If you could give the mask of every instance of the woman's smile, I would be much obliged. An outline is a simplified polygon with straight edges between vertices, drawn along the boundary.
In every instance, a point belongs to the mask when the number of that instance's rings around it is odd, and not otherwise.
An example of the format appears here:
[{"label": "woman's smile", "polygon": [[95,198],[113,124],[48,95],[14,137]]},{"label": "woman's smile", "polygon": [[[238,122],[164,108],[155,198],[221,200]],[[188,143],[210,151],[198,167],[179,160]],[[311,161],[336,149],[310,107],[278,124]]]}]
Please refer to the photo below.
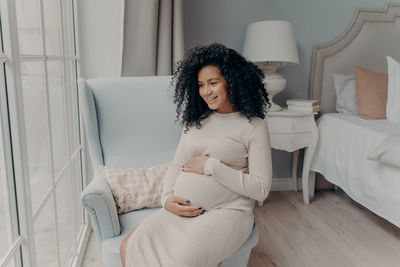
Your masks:
[{"label": "woman's smile", "polygon": [[225,79],[220,72],[219,68],[212,65],[208,65],[199,70],[198,77],[199,94],[207,104],[209,108],[218,112],[219,113],[229,113],[233,112],[233,108],[228,96],[228,87]]},{"label": "woman's smile", "polygon": [[212,101],[216,100],[217,96],[213,97],[211,97],[210,99],[210,97],[206,99],[208,102],[212,102]]}]

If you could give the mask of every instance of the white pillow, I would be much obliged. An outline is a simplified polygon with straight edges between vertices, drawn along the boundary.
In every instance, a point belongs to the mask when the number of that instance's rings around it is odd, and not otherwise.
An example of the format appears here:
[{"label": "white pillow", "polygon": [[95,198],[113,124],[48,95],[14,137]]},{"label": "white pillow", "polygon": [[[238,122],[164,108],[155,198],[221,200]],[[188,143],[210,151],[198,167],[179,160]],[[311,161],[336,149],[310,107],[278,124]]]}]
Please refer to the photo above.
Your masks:
[{"label": "white pillow", "polygon": [[355,75],[334,74],[333,76],[336,95],[336,111],[340,113],[357,114],[357,102],[355,86]]},{"label": "white pillow", "polygon": [[391,57],[387,56],[388,72],[388,88],[387,103],[386,110],[387,120],[394,122],[400,122],[400,63],[395,60]]},{"label": "white pillow", "polygon": [[378,147],[378,148],[368,155],[368,159],[379,161],[385,164],[391,165],[400,168],[400,135],[394,135],[387,137]]}]

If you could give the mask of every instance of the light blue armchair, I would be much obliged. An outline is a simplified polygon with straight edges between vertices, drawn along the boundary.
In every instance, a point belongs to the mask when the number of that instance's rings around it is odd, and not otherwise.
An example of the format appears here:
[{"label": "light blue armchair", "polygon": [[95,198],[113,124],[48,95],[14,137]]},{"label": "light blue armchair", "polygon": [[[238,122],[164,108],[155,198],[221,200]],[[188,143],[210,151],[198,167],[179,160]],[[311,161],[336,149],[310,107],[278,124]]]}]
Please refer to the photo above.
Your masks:
[{"label": "light blue armchair", "polygon": [[[172,89],[168,89],[170,84],[171,76],[156,76],[152,77],[136,77],[78,80],[80,105],[87,136],[87,143],[95,177],[81,194],[81,200],[90,217],[92,226],[101,251],[104,264],[108,267],[117,267],[121,266],[119,251],[120,244],[124,237],[145,218],[157,210],[159,208],[143,209],[118,216],[111,191],[105,179],[99,172],[99,165],[136,168],[152,166],[169,162],[172,160],[181,132],[181,128],[175,124],[175,108],[172,98]],[[258,229],[254,226],[251,236],[236,253],[222,263],[222,267],[243,267],[247,265],[251,250],[258,243]]]}]

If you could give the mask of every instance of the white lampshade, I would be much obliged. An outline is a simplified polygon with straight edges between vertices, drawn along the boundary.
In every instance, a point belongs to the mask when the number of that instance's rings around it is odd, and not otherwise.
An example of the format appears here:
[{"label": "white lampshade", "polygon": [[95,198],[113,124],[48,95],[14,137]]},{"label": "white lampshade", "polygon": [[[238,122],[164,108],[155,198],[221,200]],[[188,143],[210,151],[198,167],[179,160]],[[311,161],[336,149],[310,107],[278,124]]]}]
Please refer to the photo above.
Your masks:
[{"label": "white lampshade", "polygon": [[259,62],[272,62],[299,63],[299,59],[294,30],[291,24],[286,21],[261,21],[250,24],[247,29],[243,51],[243,56],[249,60],[256,63]]}]

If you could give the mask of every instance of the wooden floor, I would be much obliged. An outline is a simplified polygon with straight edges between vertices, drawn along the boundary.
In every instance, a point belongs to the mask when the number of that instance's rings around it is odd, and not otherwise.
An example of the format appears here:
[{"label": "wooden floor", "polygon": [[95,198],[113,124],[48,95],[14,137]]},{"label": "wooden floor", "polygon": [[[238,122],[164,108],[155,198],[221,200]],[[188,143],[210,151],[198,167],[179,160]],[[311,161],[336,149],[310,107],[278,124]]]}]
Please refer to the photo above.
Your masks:
[{"label": "wooden floor", "polygon": [[81,266],[84,267],[103,267],[104,265],[102,264],[100,251],[97,245],[93,231],[92,230],[89,240],[88,244],[83,261]]},{"label": "wooden floor", "polygon": [[[318,192],[315,198],[310,205],[305,205],[302,200],[301,192],[271,192],[263,208],[255,208],[256,222],[260,231],[260,237],[258,245],[252,250],[248,267],[280,266],[284,267],[317,266],[329,267],[334,266],[348,267],[359,266],[367,267],[371,266],[388,267],[400,266],[400,229],[351,201],[345,198],[343,194],[329,191]],[[99,253],[92,237],[82,267],[101,267]]]}]

